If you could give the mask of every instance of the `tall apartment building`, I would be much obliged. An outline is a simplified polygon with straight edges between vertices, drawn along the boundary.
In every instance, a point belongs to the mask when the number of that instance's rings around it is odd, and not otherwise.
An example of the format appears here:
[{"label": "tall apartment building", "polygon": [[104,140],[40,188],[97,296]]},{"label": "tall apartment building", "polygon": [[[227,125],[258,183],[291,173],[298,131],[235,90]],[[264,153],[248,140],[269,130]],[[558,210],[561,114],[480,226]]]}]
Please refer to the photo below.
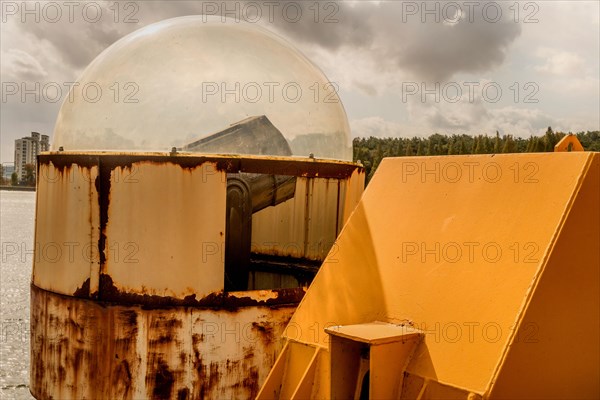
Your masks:
[{"label": "tall apartment building", "polygon": [[15,140],[15,148],[14,159],[15,171],[19,180],[20,181],[24,180],[26,175],[25,164],[31,164],[36,166],[37,156],[40,152],[49,150],[49,135],[43,135],[37,132],[32,132],[30,137],[25,137]]}]

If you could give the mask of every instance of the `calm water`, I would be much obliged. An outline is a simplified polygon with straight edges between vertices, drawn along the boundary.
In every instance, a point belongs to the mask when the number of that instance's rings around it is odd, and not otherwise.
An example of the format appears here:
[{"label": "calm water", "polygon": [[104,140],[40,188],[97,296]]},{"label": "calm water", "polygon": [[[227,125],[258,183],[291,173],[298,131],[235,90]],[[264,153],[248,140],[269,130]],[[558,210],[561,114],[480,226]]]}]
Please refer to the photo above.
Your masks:
[{"label": "calm water", "polygon": [[1,329],[0,342],[0,399],[33,399],[29,392],[29,299],[29,287],[31,275],[33,257],[32,253],[34,237],[35,192],[22,192],[0,191],[0,232],[1,252],[0,259],[0,319]]}]

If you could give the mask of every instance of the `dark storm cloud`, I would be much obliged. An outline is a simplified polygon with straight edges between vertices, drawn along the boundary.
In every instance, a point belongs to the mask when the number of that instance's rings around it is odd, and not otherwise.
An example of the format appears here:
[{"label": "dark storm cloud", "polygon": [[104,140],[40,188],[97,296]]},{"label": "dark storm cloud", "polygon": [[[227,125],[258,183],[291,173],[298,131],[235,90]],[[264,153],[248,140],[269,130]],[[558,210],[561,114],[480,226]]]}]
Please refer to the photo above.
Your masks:
[{"label": "dark storm cloud", "polygon": [[492,24],[483,22],[477,23],[460,22],[454,25],[434,24],[426,26],[417,26],[408,40],[396,48],[393,57],[399,66],[410,70],[424,78],[434,81],[443,81],[448,79],[456,73],[481,73],[501,64],[504,60],[507,48],[520,35],[520,26],[509,21]]},{"label": "dark storm cloud", "polygon": [[45,23],[28,22],[21,27],[37,39],[37,40],[46,42],[53,47],[55,51],[66,64],[65,67],[70,67],[74,69],[80,69],[86,66],[101,52],[124,35],[137,28],[137,24],[133,26],[96,23],[90,23],[83,20],[78,20],[73,23],[63,23],[62,29],[51,29],[52,27]]},{"label": "dark storm cloud", "polygon": [[[281,30],[293,39],[315,44],[329,50],[336,50],[345,46],[364,48],[373,44],[376,26],[372,20],[374,8],[373,4],[368,2],[358,3],[328,2],[316,3],[312,2],[282,1],[279,12],[273,12],[274,17],[273,22],[275,27]],[[296,17],[296,9],[301,9],[301,18]],[[292,8],[289,4],[295,4]]]},{"label": "dark storm cloud", "polygon": [[[133,15],[134,23],[113,23],[114,11],[110,9],[114,3],[99,3],[103,10],[103,17],[99,22],[90,23],[80,17],[71,22],[61,20],[58,24],[37,23],[31,19],[21,25],[20,29],[51,45],[68,67],[79,70],[84,67],[103,50],[124,35],[140,27],[163,19],[185,15],[207,13],[232,16],[255,21],[268,28],[275,29],[293,41],[306,46],[317,46],[330,51],[340,51],[347,48],[363,51],[365,56],[374,58],[383,70],[398,68],[407,70],[417,77],[430,80],[444,80],[459,72],[482,72],[502,63],[507,47],[520,35],[520,25],[509,20],[506,9],[502,20],[492,23],[482,17],[481,12],[473,12],[472,21],[468,21],[469,15],[465,15],[455,24],[445,24],[441,6],[437,23],[435,16],[427,15],[423,24],[421,2],[384,2],[380,3],[362,2],[316,2],[286,1],[277,3],[256,1],[225,2],[221,1],[150,1],[136,3],[138,7]],[[256,18],[256,6],[260,8],[260,16]],[[122,18],[126,10],[121,10]]]},{"label": "dark storm cloud", "polygon": [[[454,10],[462,9],[462,15],[445,11],[443,2],[429,2],[429,10],[434,10],[436,3],[439,11],[427,14],[422,2],[391,2],[379,3],[337,3],[339,8],[332,17],[339,22],[329,23],[322,21],[315,23],[313,19],[314,11],[310,9],[312,3],[303,3],[303,15],[307,16],[294,24],[281,17],[275,20],[275,26],[294,39],[316,45],[334,51],[349,47],[362,50],[366,57],[373,57],[384,71],[397,68],[409,71],[416,78],[433,81],[444,81],[458,73],[483,72],[501,64],[504,60],[508,47],[521,34],[521,25],[514,21],[507,7],[496,2],[458,2]],[[322,9],[320,19],[325,15]]]},{"label": "dark storm cloud", "polygon": [[[364,56],[374,59],[382,71],[393,72],[394,68],[408,71],[416,78],[433,81],[444,81],[459,73],[484,72],[503,63],[508,47],[521,34],[521,25],[513,20],[513,15],[507,5],[497,2],[451,2],[457,6],[447,7],[448,2],[411,2],[389,1],[380,3],[368,2],[322,2],[318,3],[293,1],[278,2],[278,7],[271,6],[271,2],[239,2],[238,15],[252,19],[250,4],[263,4],[261,21],[282,33],[294,42],[317,46],[335,52],[350,48],[363,52]],[[214,10],[206,6],[217,2],[205,2],[195,10]],[[226,15],[230,11],[221,6],[216,11]],[[297,18],[299,8],[302,18]]]},{"label": "dark storm cloud", "polygon": [[[497,2],[455,2],[459,7],[448,8],[444,2],[414,2],[389,1],[380,3],[366,2],[323,2],[319,3],[291,1],[279,2],[277,8],[268,3],[249,1],[240,3],[238,14],[251,19],[249,4],[263,4],[261,23],[265,22],[294,41],[309,45],[315,45],[330,51],[343,51],[345,47],[362,51],[364,56],[374,59],[382,71],[393,72],[394,68],[408,71],[416,78],[433,81],[444,81],[458,73],[483,72],[501,64],[510,45],[521,33],[521,25],[512,20],[512,15],[507,6]],[[217,2],[205,2],[195,10],[214,10],[206,5]],[[220,6],[216,13],[227,14],[228,10]],[[427,13],[427,9],[434,10],[437,5],[437,12]],[[302,18],[296,18],[299,8]]]}]

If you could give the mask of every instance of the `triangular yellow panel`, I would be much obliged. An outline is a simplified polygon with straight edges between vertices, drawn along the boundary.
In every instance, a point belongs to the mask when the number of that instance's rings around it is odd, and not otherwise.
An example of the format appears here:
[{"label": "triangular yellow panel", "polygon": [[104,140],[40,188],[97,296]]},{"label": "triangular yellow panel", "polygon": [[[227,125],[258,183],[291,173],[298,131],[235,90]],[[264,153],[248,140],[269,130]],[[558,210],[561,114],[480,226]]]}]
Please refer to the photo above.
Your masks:
[{"label": "triangular yellow panel", "polygon": [[[599,219],[600,153],[572,153],[518,154],[384,159],[288,326],[287,339],[329,349],[329,337],[324,331],[328,326],[362,324],[379,321],[416,328],[424,333],[424,339],[417,347],[398,382],[400,392],[420,393],[421,399],[459,392],[470,398],[541,397],[598,397],[599,355],[598,340],[600,223]],[[315,375],[312,393],[314,397],[329,397],[331,372],[324,368]],[[331,364],[331,369],[344,367]]]}]

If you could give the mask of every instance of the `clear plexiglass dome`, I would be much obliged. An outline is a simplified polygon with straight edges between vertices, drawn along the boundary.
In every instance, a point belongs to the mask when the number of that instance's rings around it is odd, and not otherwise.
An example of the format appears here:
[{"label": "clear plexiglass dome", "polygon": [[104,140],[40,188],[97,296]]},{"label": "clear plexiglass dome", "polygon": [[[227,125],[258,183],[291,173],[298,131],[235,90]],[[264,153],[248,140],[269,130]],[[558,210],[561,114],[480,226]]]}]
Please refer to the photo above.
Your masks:
[{"label": "clear plexiglass dome", "polygon": [[[62,146],[66,150],[106,150],[167,151],[174,147],[185,149],[188,144],[226,129],[231,125],[251,117],[265,116],[287,141],[293,155],[306,156],[312,153],[317,157],[350,160],[352,156],[348,121],[335,87],[316,66],[285,40],[265,29],[249,23],[222,22],[202,16],[189,16],[166,20],[147,26],[124,37],[105,50],[87,67],[61,107],[54,130],[53,147],[57,149]],[[222,151],[214,148],[207,152],[232,152],[229,148]],[[242,148],[234,152],[253,153]]]}]

